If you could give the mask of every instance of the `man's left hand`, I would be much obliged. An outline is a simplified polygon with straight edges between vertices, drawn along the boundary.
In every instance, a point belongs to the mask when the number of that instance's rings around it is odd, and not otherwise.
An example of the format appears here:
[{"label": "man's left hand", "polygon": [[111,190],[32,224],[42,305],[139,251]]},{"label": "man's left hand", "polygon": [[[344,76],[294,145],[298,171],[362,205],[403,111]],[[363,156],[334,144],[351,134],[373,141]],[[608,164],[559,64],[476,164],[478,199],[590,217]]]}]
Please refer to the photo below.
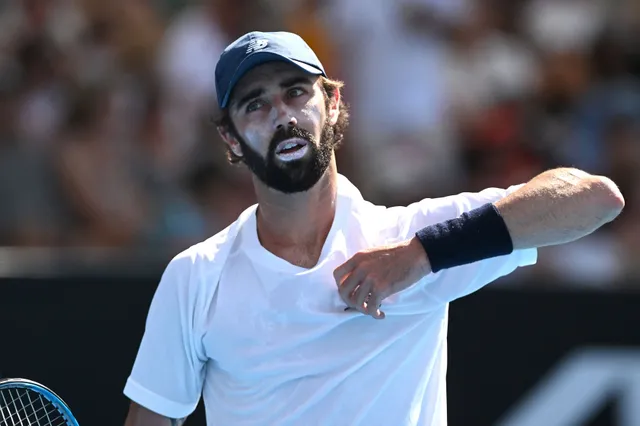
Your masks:
[{"label": "man's left hand", "polygon": [[384,319],[385,315],[379,308],[384,299],[409,287],[414,284],[430,272],[430,265],[426,254],[420,242],[415,237],[410,240],[388,246],[358,252],[350,259],[334,271],[334,277],[338,286],[340,296],[347,304],[349,308],[354,309],[378,319]]}]

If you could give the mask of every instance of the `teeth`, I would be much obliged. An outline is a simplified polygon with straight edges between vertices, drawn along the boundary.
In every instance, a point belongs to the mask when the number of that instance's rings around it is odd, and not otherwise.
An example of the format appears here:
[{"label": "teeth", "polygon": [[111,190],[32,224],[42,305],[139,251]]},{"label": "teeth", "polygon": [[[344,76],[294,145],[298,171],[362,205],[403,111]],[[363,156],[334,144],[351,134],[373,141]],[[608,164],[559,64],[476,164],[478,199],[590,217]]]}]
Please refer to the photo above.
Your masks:
[{"label": "teeth", "polygon": [[280,151],[282,151],[293,148],[297,146],[298,146],[298,144],[294,142],[288,142],[282,147]]},{"label": "teeth", "polygon": [[285,141],[282,142],[278,145],[276,153],[280,154],[284,151],[296,148],[300,148],[305,146],[307,145],[306,141],[298,139],[299,138],[292,138],[291,140]]},{"label": "teeth", "polygon": [[291,152],[282,152],[277,154],[280,161],[286,162],[289,161],[293,161],[304,157],[309,149],[307,145],[300,145],[299,149]]}]

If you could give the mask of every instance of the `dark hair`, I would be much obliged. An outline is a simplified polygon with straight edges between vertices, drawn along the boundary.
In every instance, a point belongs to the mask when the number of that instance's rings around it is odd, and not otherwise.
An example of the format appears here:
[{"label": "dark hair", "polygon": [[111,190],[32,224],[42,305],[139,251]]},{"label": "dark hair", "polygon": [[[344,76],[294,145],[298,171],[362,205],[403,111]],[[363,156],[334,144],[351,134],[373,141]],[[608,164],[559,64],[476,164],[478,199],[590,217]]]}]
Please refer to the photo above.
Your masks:
[{"label": "dark hair", "polygon": [[[333,127],[334,132],[334,149],[338,149],[341,145],[344,139],[344,135],[349,123],[349,115],[348,106],[340,96],[339,106],[339,115],[336,123]],[[332,104],[336,91],[340,91],[345,84],[340,81],[331,79],[324,77],[320,77],[322,85],[321,86],[325,99],[325,104],[328,109]],[[236,132],[227,107],[216,114],[213,118],[213,123],[224,130],[235,134]],[[227,146],[227,159],[232,164],[237,164],[243,161],[243,158],[238,156]]]}]

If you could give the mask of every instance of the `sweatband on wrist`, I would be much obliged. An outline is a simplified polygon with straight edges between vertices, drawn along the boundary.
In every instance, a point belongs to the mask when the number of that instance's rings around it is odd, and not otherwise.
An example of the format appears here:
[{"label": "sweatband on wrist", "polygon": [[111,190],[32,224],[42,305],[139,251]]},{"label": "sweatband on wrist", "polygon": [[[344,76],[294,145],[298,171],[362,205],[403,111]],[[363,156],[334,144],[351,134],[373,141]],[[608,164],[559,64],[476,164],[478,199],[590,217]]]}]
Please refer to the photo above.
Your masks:
[{"label": "sweatband on wrist", "polygon": [[455,267],[498,256],[510,254],[513,250],[513,245],[511,237],[504,221],[496,207],[491,202],[463,214],[459,217],[426,227],[420,230],[415,234],[427,253],[431,268],[434,273],[444,269]]}]

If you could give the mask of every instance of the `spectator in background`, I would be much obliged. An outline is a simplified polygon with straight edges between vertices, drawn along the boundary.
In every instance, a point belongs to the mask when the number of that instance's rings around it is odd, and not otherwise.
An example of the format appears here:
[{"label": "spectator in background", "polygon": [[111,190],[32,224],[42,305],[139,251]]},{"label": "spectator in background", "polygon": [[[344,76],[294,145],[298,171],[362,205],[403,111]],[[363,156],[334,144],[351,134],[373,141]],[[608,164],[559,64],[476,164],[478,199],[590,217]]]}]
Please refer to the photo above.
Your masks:
[{"label": "spectator in background", "polygon": [[176,178],[182,178],[188,174],[190,168],[194,167],[195,153],[200,142],[199,125],[203,118],[210,116],[215,97],[214,83],[215,65],[219,55],[227,44],[242,33],[244,28],[263,29],[279,25],[272,14],[265,10],[261,1],[239,0],[204,0],[196,5],[188,7],[179,13],[169,25],[157,53],[157,72],[162,90],[161,94],[162,118],[171,145],[174,171]]},{"label": "spectator in background", "polygon": [[193,154],[199,141],[198,123],[212,104],[216,59],[228,42],[231,33],[238,25],[242,9],[229,7],[229,2],[221,0],[207,0],[200,4],[188,7],[180,12],[170,23],[159,46],[156,69],[161,88],[160,99],[163,126],[167,137],[170,142],[168,158],[172,159],[172,165],[168,164],[176,180],[186,175],[192,166]]},{"label": "spectator in background", "polygon": [[619,180],[622,189],[631,194],[637,193],[636,188],[640,188],[640,140],[640,110],[637,116],[618,116],[611,119],[605,133],[604,140],[606,156],[609,172]]},{"label": "spectator in background", "polygon": [[613,239],[618,243],[618,249],[616,253],[619,259],[623,264],[623,273],[618,276],[620,280],[615,284],[627,285],[631,284],[636,286],[634,290],[640,290],[640,263],[637,256],[640,252],[640,181],[636,181],[634,192],[631,193],[631,204],[627,205],[624,216],[621,216],[619,220],[613,223],[611,227],[613,231]]},{"label": "spectator in background", "polygon": [[605,0],[529,0],[525,5],[520,23],[522,30],[547,58],[568,53],[587,52],[605,29],[611,15],[613,1]]},{"label": "spectator in background", "polygon": [[633,116],[623,116],[615,118],[611,123],[606,134],[606,144],[611,173],[620,179],[622,190],[629,194],[629,202],[620,220],[610,226],[619,245],[618,254],[624,265],[625,276],[621,277],[631,281],[640,278],[640,263],[637,256],[640,252],[640,121],[640,114]]},{"label": "spectator in background", "polygon": [[18,109],[17,122],[17,130],[23,138],[23,142],[37,145],[37,149],[44,150],[50,149],[49,145],[52,141],[52,136],[58,132],[63,121],[66,108],[64,94],[65,89],[61,67],[65,58],[57,50],[47,37],[38,35],[25,39],[18,49],[17,55],[22,77],[20,103],[16,105]]},{"label": "spectator in background", "polygon": [[65,213],[61,209],[61,198],[49,157],[45,155],[33,144],[27,143],[17,131],[15,126],[21,97],[6,85],[12,83],[0,77],[0,240],[4,245],[27,246],[54,246],[59,244],[66,226]]},{"label": "spectator in background", "polygon": [[476,189],[507,184],[514,181],[525,181],[530,177],[542,171],[540,161],[528,145],[528,136],[526,131],[527,105],[538,85],[539,64],[534,50],[520,39],[513,22],[517,20],[518,10],[513,3],[494,0],[478,0],[473,3],[472,14],[456,29],[447,67],[450,106],[457,128],[457,136],[460,140],[462,157],[470,187]]},{"label": "spectator in background", "polygon": [[608,147],[606,141],[608,132],[616,118],[624,116],[634,120],[640,120],[640,82],[632,75],[628,56],[623,46],[609,33],[604,33],[594,46],[591,58],[593,82],[578,100],[575,110],[575,116],[572,125],[574,137],[562,145],[563,160],[597,172],[613,172],[609,162]]},{"label": "spectator in background", "polygon": [[208,223],[215,219],[201,213],[194,197],[187,186],[174,179],[170,171],[171,157],[170,143],[164,133],[165,129],[162,124],[158,90],[152,83],[146,93],[147,101],[139,120],[140,126],[130,143],[132,148],[130,158],[135,177],[140,180],[145,194],[149,198],[150,207],[148,213],[146,231],[140,242],[144,246],[161,246],[166,250],[183,249],[209,233]]},{"label": "spectator in background", "polygon": [[137,244],[144,233],[151,213],[149,199],[130,167],[130,162],[120,146],[109,139],[110,132],[107,126],[112,110],[109,90],[105,88],[82,91],[74,102],[66,127],[61,135],[57,161],[57,169],[60,175],[67,205],[78,227],[70,237],[70,244],[82,246],[131,246]]},{"label": "spectator in background", "polygon": [[455,30],[447,64],[448,85],[450,89],[450,104],[455,113],[454,117],[462,127],[463,131],[472,131],[484,119],[483,112],[506,102],[528,100],[539,84],[540,65],[535,50],[520,37],[514,24],[518,15],[518,9],[512,2],[495,0],[474,0],[468,19],[464,20]]},{"label": "spectator in background", "polygon": [[[256,202],[254,190],[250,183],[236,180],[236,176],[227,168],[221,168],[211,164],[205,164],[195,170],[188,179],[187,184],[189,191],[197,202],[201,216],[205,219],[206,228],[203,235],[214,235],[233,222],[246,207]],[[244,172],[250,173],[243,168]]]},{"label": "spectator in background", "polygon": [[271,0],[271,4],[281,10],[285,17],[285,22],[286,30],[292,32],[301,36],[314,51],[319,58],[323,58],[323,65],[328,75],[338,75],[339,69],[337,50],[331,32],[333,28],[331,25],[327,25],[326,16],[329,8],[326,1],[322,0]]},{"label": "spectator in background", "polygon": [[16,67],[19,79],[14,82],[20,93],[19,113],[15,117],[17,124],[16,131],[23,135],[26,142],[39,145],[41,149],[47,149],[55,134],[60,129],[65,113],[66,81],[68,77],[68,54],[74,49],[74,42],[84,28],[85,22],[73,1],[69,0],[46,1],[42,0],[26,0],[22,2],[9,2],[3,5],[1,15],[0,43],[2,54],[0,58],[5,66]]},{"label": "spectator in background", "polygon": [[342,73],[350,90],[344,95],[353,106],[352,128],[346,148],[359,153],[366,153],[366,158],[357,158],[353,179],[372,201],[399,204],[431,195],[448,192],[457,186],[456,177],[463,175],[448,113],[449,101],[447,97],[445,60],[448,48],[447,37],[449,28],[468,18],[469,6],[465,0],[336,0],[331,2],[326,24],[340,49],[340,60]]},{"label": "spectator in background", "polygon": [[345,98],[353,107],[352,126],[338,158],[343,170],[370,198],[382,204],[404,204],[419,198],[524,180],[542,169],[567,164],[614,177],[627,197],[627,207],[618,220],[597,234],[543,255],[535,269],[539,276],[590,282],[595,286],[636,273],[640,218],[635,194],[640,193],[640,131],[640,3],[633,0],[402,0],[164,0],[160,2],[121,0],[25,0],[0,3],[0,245],[115,245],[123,249],[158,247],[174,252],[205,235],[213,235],[253,201],[249,174],[240,168],[228,168],[218,134],[210,123],[215,60],[225,44],[250,29],[289,30],[302,34],[332,72],[347,82]]},{"label": "spectator in background", "polygon": [[[603,3],[577,1],[564,4],[546,4],[545,8],[579,8],[573,12],[567,11],[541,25],[557,24],[538,32],[548,42],[539,44],[546,49],[546,70],[544,90],[536,105],[540,114],[537,118],[541,147],[554,162],[573,164],[595,173],[610,173],[621,182],[621,190],[628,194],[636,193],[640,180],[636,170],[640,161],[637,124],[640,120],[640,85],[632,74],[627,48],[616,34],[616,21],[603,22],[608,15]],[[548,277],[558,278],[566,282],[579,282],[601,287],[613,286],[637,272],[635,254],[640,235],[634,223],[640,218],[634,205],[634,196],[630,195],[627,207],[619,219],[601,233],[550,251],[538,262]],[[576,19],[584,15],[592,19]],[[552,42],[554,33],[558,42]]]}]

